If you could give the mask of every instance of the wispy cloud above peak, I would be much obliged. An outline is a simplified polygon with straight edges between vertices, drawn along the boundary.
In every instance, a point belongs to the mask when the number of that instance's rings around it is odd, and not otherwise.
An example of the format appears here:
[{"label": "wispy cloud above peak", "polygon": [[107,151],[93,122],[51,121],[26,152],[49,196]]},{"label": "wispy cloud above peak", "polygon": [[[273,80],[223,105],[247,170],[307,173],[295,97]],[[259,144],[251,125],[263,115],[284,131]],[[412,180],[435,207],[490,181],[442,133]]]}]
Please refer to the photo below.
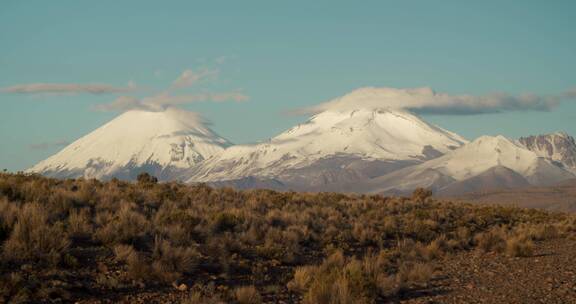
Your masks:
[{"label": "wispy cloud above peak", "polygon": [[548,111],[555,107],[564,99],[570,97],[569,93],[546,96],[534,94],[524,94],[516,95],[505,93],[493,93],[479,96],[464,94],[457,94],[439,93],[429,87],[411,88],[367,87],[359,89],[340,97],[315,106],[299,109],[292,113],[299,114],[310,114],[329,110],[336,111],[344,111],[362,108],[372,109],[387,108],[408,110],[419,113],[427,113],[457,115],[494,113],[513,111]]},{"label": "wispy cloud above peak", "polygon": [[223,92],[219,93],[205,93],[182,95],[171,95],[164,93],[158,95],[141,98],[138,98],[130,96],[121,96],[110,103],[97,105],[93,107],[94,110],[101,111],[125,111],[135,109],[139,109],[151,111],[162,111],[170,107],[199,102],[224,102],[228,101],[239,102],[247,101],[250,97],[240,92]]},{"label": "wispy cloud above peak", "polygon": [[219,70],[215,69],[203,69],[198,71],[194,71],[190,69],[185,69],[180,75],[173,83],[171,88],[175,89],[184,88],[192,86],[203,80],[210,79],[216,79],[219,74]]},{"label": "wispy cloud above peak", "polygon": [[6,93],[23,94],[76,94],[80,93],[95,94],[103,94],[124,93],[134,91],[137,87],[134,82],[130,81],[126,87],[120,87],[107,84],[94,83],[88,84],[62,83],[38,83],[20,84],[0,89],[0,92]]},{"label": "wispy cloud above peak", "polygon": [[110,103],[96,105],[92,107],[96,111],[126,111],[136,109],[151,111],[162,111],[170,107],[176,107],[187,104],[199,102],[225,102],[229,101],[236,102],[241,102],[249,100],[249,96],[239,90],[220,92],[202,92],[183,94],[175,94],[174,89],[190,87],[203,80],[208,79],[216,79],[219,74],[219,70],[213,69],[205,69],[194,71],[190,69],[186,69],[181,73],[177,79],[173,81],[169,88],[152,95],[143,97],[125,96],[120,96]]}]

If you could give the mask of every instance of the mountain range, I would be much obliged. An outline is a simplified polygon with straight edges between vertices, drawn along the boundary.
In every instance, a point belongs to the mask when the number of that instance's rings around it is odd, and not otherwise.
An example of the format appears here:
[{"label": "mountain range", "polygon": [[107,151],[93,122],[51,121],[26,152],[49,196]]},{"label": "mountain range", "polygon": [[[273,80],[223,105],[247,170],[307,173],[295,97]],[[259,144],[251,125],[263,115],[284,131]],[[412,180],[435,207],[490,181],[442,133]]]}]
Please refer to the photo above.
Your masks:
[{"label": "mountain range", "polygon": [[141,172],[147,172],[163,180],[178,180],[190,183],[204,182],[218,186],[230,186],[238,188],[268,188],[280,190],[315,191],[336,191],[370,193],[407,193],[418,187],[429,188],[442,195],[457,195],[465,193],[533,186],[545,186],[576,178],[576,146],[574,138],[565,133],[559,133],[525,137],[515,140],[499,136],[482,136],[470,142],[457,134],[426,122],[410,111],[394,108],[367,106],[362,102],[369,96],[372,106],[379,97],[368,88],[354,91],[337,100],[346,102],[346,107],[328,108],[316,113],[308,120],[264,142],[247,145],[234,145],[214,132],[195,114],[175,108],[155,112],[139,110],[128,111],[66,147],[61,151],[32,167],[27,171],[60,178],[82,177],[104,179],[116,178],[133,179]]}]

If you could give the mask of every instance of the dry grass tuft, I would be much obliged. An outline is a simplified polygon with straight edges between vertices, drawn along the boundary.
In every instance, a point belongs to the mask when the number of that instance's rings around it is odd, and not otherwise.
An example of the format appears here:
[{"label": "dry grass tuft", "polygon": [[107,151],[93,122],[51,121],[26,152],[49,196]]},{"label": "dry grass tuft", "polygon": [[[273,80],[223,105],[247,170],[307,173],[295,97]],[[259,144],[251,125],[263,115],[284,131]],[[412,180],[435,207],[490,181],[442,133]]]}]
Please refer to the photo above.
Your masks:
[{"label": "dry grass tuft", "polygon": [[534,245],[531,239],[526,236],[513,236],[506,240],[506,254],[513,257],[529,257],[533,255]]},{"label": "dry grass tuft", "polygon": [[234,290],[235,297],[239,304],[258,304],[262,303],[262,299],[260,294],[254,286],[243,286],[245,287],[240,287]]},{"label": "dry grass tuft", "polygon": [[3,257],[12,261],[40,261],[49,262],[54,265],[59,263],[63,255],[70,244],[70,242],[64,231],[63,225],[60,221],[53,224],[49,223],[47,216],[47,210],[40,204],[35,203],[24,205],[19,213],[12,232],[9,238],[4,242],[3,249]]}]

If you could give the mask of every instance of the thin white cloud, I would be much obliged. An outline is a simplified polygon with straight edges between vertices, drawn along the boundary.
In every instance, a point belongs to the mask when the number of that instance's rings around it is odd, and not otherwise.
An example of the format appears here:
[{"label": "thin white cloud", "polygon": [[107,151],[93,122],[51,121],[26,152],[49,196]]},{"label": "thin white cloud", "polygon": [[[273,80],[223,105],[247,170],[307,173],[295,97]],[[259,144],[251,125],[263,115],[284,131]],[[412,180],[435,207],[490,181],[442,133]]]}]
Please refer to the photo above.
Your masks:
[{"label": "thin white cloud", "polygon": [[62,147],[66,146],[70,144],[70,142],[65,140],[56,140],[58,141],[49,142],[45,142],[33,144],[29,145],[29,149],[34,150],[46,150],[54,148]]},{"label": "thin white cloud", "polygon": [[228,56],[221,56],[217,57],[214,61],[218,64],[220,64],[220,65],[225,63],[229,58]]},{"label": "thin white cloud", "polygon": [[100,111],[125,111],[133,109],[146,109],[140,104],[140,100],[134,97],[130,96],[120,96],[113,101],[109,103],[103,104],[99,104],[92,107],[93,110]]},{"label": "thin white cloud", "polygon": [[573,89],[570,89],[564,93],[564,97],[569,98],[576,98],[576,88],[571,88]]},{"label": "thin white cloud", "polygon": [[208,79],[213,79],[218,78],[219,70],[211,69],[203,69],[198,71],[194,71],[189,69],[183,71],[181,75],[172,83],[172,88],[176,89],[189,87],[203,80]]},{"label": "thin white cloud", "polygon": [[199,102],[224,102],[228,101],[239,102],[247,101],[250,97],[240,92],[222,92],[220,93],[206,93],[183,95],[174,96],[165,93],[140,99],[129,96],[121,96],[112,102],[106,104],[102,104],[92,107],[96,110],[101,111],[125,111],[135,109],[139,109],[153,111],[161,111],[170,107]]},{"label": "thin white cloud", "polygon": [[169,89],[155,95],[139,98],[131,96],[121,96],[109,103],[96,105],[91,108],[98,111],[126,111],[136,109],[151,111],[162,111],[170,107],[177,107],[181,105],[199,102],[228,102],[226,101],[240,102],[247,101],[250,97],[240,91],[224,92],[213,92],[178,95],[172,94],[173,89],[191,86],[202,80],[217,77],[219,72],[218,70],[201,70],[197,72],[187,69],[173,82]]},{"label": "thin white cloud", "polygon": [[99,94],[122,93],[130,92],[135,90],[136,86],[134,82],[129,82],[126,87],[118,87],[106,84],[84,84],[40,83],[21,84],[3,88],[0,89],[0,92],[6,93],[23,94],[74,94],[78,93]]},{"label": "thin white cloud", "polygon": [[374,109],[385,108],[392,108],[409,110],[420,113],[453,114],[475,114],[530,110],[539,111],[547,111],[558,105],[562,101],[562,96],[542,96],[534,94],[513,95],[504,93],[496,93],[478,96],[462,94],[456,95],[436,92],[429,87],[402,89],[385,87],[379,88],[370,87],[359,89],[343,96],[315,106],[296,110],[295,114],[316,113],[328,110],[339,111],[344,111],[362,108]]}]

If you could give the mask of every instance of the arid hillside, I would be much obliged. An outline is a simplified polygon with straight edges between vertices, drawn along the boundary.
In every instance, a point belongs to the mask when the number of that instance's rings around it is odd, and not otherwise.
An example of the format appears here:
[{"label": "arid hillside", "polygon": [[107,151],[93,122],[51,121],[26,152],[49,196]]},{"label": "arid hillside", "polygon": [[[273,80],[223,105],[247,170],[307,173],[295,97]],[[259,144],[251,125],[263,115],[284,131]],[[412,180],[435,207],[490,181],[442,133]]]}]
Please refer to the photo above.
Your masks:
[{"label": "arid hillside", "polygon": [[508,206],[515,206],[525,208],[538,208],[553,211],[572,212],[576,212],[576,180],[568,180],[554,186],[546,187],[528,187],[513,189],[498,190],[482,192],[477,192],[464,195],[453,198],[455,200],[461,200],[472,203],[491,204],[496,204]]},{"label": "arid hillside", "polygon": [[[419,189],[410,197],[391,197],[329,193],[276,192],[267,190],[236,191],[228,188],[214,189],[204,185],[188,186],[176,183],[158,183],[152,176],[140,175],[137,182],[50,179],[34,175],[2,173],[0,179],[0,302],[21,303],[57,302],[78,303],[375,303],[399,302],[420,303],[433,301],[461,303],[466,290],[474,290],[479,297],[491,294],[491,283],[475,279],[476,271],[487,271],[499,265],[528,265],[532,263],[553,268],[558,263],[571,263],[572,255],[550,253],[545,249],[554,244],[566,252],[576,230],[576,219],[567,214],[508,207],[482,206],[433,199],[429,191]],[[512,280],[511,299],[525,298],[519,282]],[[548,293],[535,291],[525,303],[540,302]],[[576,301],[576,294],[561,294],[565,302]],[[490,266],[477,266],[487,261],[504,261]],[[508,276],[514,270],[503,266]],[[542,274],[546,278],[562,274]]]}]

